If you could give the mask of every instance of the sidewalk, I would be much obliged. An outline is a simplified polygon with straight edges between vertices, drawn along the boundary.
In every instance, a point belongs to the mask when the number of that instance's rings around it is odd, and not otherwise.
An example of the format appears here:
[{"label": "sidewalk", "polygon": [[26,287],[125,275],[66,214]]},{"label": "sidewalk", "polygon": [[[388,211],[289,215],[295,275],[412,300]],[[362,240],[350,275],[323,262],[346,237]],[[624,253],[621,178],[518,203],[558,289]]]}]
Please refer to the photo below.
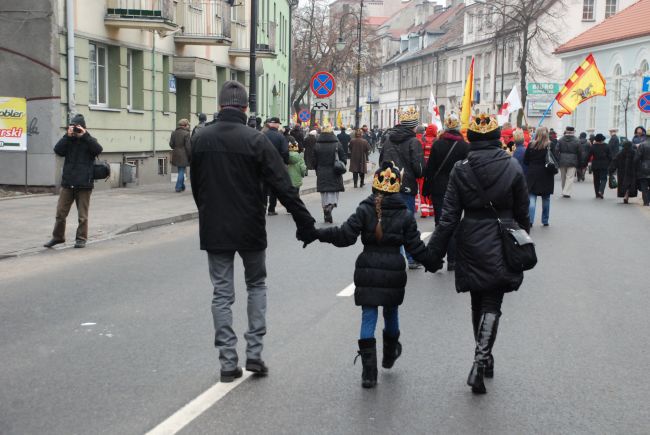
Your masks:
[{"label": "sidewalk", "polygon": [[[189,183],[186,191],[182,193],[175,193],[172,183],[149,185],[132,188],[123,188],[92,192],[89,215],[89,241],[101,240],[125,233],[197,218],[197,212]],[[0,259],[39,252],[46,249],[41,246],[51,238],[58,196],[54,195],[26,197],[0,200],[0,218],[2,222],[2,229],[0,233]],[[73,245],[77,222],[76,208],[73,204],[67,223],[67,246]],[[301,189],[301,196],[316,192],[316,172],[311,170]],[[343,177],[346,184],[351,183],[352,174],[348,172]]]}]

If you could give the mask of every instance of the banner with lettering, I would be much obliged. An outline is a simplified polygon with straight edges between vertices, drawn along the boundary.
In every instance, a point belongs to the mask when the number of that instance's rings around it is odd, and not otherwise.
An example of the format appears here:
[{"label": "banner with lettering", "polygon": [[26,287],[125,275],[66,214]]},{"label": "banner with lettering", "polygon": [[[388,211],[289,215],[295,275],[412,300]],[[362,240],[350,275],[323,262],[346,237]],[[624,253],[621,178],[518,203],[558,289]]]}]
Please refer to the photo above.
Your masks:
[{"label": "banner with lettering", "polygon": [[27,151],[27,121],[26,98],[0,97],[0,151]]}]

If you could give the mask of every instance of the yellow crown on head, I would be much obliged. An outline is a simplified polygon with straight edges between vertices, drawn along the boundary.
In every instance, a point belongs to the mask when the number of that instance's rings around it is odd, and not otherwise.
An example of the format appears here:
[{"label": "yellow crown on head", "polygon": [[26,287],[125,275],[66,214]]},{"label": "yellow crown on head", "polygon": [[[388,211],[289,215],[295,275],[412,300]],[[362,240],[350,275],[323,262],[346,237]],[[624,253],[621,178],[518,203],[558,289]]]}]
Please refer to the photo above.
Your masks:
[{"label": "yellow crown on head", "polygon": [[498,129],[499,127],[498,123],[496,118],[485,113],[481,113],[481,114],[471,117],[468,129],[470,131],[483,134],[491,132]]},{"label": "yellow crown on head", "polygon": [[400,123],[409,122],[415,122],[419,121],[419,113],[415,107],[411,106],[412,107],[409,107],[405,110],[401,111],[399,115],[399,119]]},{"label": "yellow crown on head", "polygon": [[373,182],[373,190],[385,193],[399,193],[401,185],[401,178],[399,170],[391,161],[390,163],[384,164],[383,168],[377,170],[374,175]]}]

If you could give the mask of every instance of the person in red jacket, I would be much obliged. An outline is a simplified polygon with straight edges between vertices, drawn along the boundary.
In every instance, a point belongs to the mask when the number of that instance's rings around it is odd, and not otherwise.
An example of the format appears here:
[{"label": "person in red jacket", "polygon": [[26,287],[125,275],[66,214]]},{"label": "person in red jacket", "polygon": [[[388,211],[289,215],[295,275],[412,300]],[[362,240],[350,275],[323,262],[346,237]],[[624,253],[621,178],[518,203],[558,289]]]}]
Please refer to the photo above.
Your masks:
[{"label": "person in red jacket", "polygon": [[507,123],[504,123],[501,129],[501,140],[503,145],[505,146],[509,146],[509,144],[513,142],[513,130],[512,126],[510,122],[505,122]]},{"label": "person in red jacket", "polygon": [[[417,201],[422,219],[425,218],[434,216],[434,209],[430,197],[422,195],[424,181],[424,177],[417,179],[419,190]],[[436,124],[431,124],[426,129],[425,133],[421,136],[420,140],[422,143],[424,155],[425,165],[427,164],[431,151],[432,144],[437,140],[438,130]]]}]

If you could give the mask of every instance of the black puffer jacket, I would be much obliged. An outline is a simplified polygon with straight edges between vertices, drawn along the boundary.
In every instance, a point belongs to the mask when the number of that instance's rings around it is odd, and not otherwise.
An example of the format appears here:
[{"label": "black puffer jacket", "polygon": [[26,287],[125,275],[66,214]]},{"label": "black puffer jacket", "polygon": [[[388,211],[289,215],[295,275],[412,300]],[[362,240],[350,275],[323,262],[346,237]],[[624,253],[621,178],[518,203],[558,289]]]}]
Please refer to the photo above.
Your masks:
[{"label": "black puffer jacket", "polygon": [[337,154],[340,161],[347,163],[347,157],[341,145],[336,137],[333,133],[321,133],[318,137],[314,150],[312,163],[317,175],[317,192],[339,192],[344,191],[343,177],[334,172],[334,164]]},{"label": "black puffer jacket", "polygon": [[417,178],[422,177],[424,172],[424,156],[422,144],[417,138],[414,131],[408,128],[397,126],[390,133],[383,147],[380,155],[379,164],[381,166],[383,162],[392,161],[398,167],[403,170],[401,188],[401,192],[415,196],[418,192]]},{"label": "black puffer jacket", "polygon": [[471,166],[476,177],[504,221],[513,220],[528,231],[530,225],[528,213],[529,201],[528,191],[521,167],[516,160],[511,158],[501,149],[499,140],[489,141],[471,143],[468,159],[457,163],[451,175],[444,201],[442,216],[429,245],[436,257],[441,258],[445,255],[449,241],[457,229],[457,251],[455,276],[457,292],[485,292],[502,291],[507,292],[517,290],[523,281],[523,273],[513,273],[507,267],[503,258],[502,243],[497,222],[491,210],[484,208],[478,192],[467,171],[467,165]]},{"label": "black puffer jacket", "polygon": [[564,135],[558,142],[557,149],[557,153],[559,157],[559,163],[560,167],[576,167],[580,166],[582,154],[579,139],[573,135]]},{"label": "black puffer jacket", "polygon": [[314,220],[305,207],[292,184],[285,166],[279,154],[265,135],[255,129],[246,126],[246,115],[238,109],[226,108],[220,112],[215,122],[199,130],[192,139],[192,191],[199,213],[200,248],[207,251],[262,250],[267,246],[265,223],[265,194],[263,186],[267,186],[292,215],[299,229],[313,229]]},{"label": "black puffer jacket", "polygon": [[382,202],[382,222],[383,238],[378,242],[375,235],[377,220],[375,205],[375,195],[373,194],[361,202],[354,214],[340,227],[332,227],[318,230],[319,240],[340,247],[353,246],[360,234],[364,249],[356,260],[354,277],[356,305],[385,306],[397,306],[403,302],[407,277],[404,258],[400,252],[400,246],[404,246],[411,255],[429,269],[433,269],[431,257],[421,239],[415,219],[408,211],[402,199],[397,195],[386,195]]},{"label": "black puffer jacket", "polygon": [[645,141],[638,146],[634,159],[637,179],[650,178],[650,142]]},{"label": "black puffer jacket", "polygon": [[93,170],[95,158],[104,150],[98,141],[87,132],[80,138],[75,136],[71,137],[64,135],[54,147],[54,153],[65,158],[62,175],[61,186],[67,188],[93,189],[94,185]]},{"label": "black puffer jacket", "polygon": [[[424,176],[425,178],[422,195],[427,196],[442,196],[446,192],[450,174],[456,162],[466,158],[469,150],[469,146],[458,132],[454,131],[448,131],[443,134],[440,139],[436,140],[432,145],[430,155],[426,167]],[[439,168],[449,153],[450,153],[442,168]],[[453,146],[453,152],[450,152]]]}]

